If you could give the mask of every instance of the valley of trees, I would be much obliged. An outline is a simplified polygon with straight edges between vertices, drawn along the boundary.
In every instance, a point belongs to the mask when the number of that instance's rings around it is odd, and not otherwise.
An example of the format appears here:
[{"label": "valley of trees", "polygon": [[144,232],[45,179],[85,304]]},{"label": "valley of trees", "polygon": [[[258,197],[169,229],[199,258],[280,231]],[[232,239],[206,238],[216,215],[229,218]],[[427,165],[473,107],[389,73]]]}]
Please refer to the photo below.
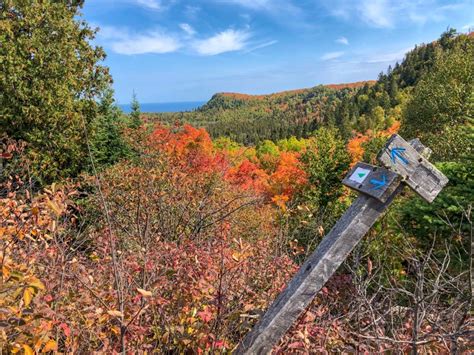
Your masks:
[{"label": "valley of trees", "polygon": [[[298,138],[310,136],[314,130],[322,126],[337,127],[342,137],[347,140],[352,137],[354,131],[384,130],[402,119],[406,103],[410,101],[414,87],[432,70],[441,55],[454,47],[462,47],[473,40],[466,35],[457,36],[455,30],[445,31],[438,41],[418,46],[407,54],[403,62],[387,69],[386,73],[381,73],[377,81],[371,81],[339,85],[320,85],[312,88],[267,95],[248,95],[225,93],[214,95],[208,103],[193,112],[169,113],[149,115],[150,120],[171,123],[190,123],[196,126],[206,128],[212,137],[226,136],[242,144],[260,144],[264,139],[277,140],[294,136]],[[458,75],[464,75],[469,82],[469,72],[458,71]],[[468,95],[467,90],[463,90],[464,95]]]},{"label": "valley of trees", "polygon": [[473,254],[472,203],[474,199],[473,129],[474,117],[474,36],[448,30],[432,43],[419,45],[399,63],[373,81],[344,85],[323,86],[271,95],[216,94],[204,107],[189,113],[143,114],[134,96],[132,114],[125,116],[115,104],[109,71],[101,63],[106,53],[90,43],[97,32],[79,17],[83,1],[32,2],[7,0],[0,3],[0,349],[4,353],[151,353],[230,353],[356,196],[340,183],[349,168],[358,160],[375,163],[377,153],[391,134],[398,132],[406,139],[417,137],[434,151],[431,159],[451,181],[434,203],[428,205],[407,189],[363,240],[273,352],[278,353],[362,352],[465,353],[472,349]]}]

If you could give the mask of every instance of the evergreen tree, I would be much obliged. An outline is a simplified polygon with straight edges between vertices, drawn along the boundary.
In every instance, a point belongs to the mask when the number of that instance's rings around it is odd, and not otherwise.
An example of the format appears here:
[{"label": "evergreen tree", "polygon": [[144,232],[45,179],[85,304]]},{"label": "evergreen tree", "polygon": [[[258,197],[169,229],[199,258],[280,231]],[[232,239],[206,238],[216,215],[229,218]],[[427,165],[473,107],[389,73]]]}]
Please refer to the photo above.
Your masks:
[{"label": "evergreen tree", "polygon": [[337,121],[336,123],[341,135],[344,139],[348,139],[351,135],[352,131],[352,128],[350,116],[350,110],[347,101],[343,101],[338,110],[337,115]]},{"label": "evergreen tree", "polygon": [[457,33],[456,29],[452,28],[448,28],[441,36],[439,40],[440,45],[444,48],[442,49],[447,49],[451,47],[451,44],[453,39],[456,38]]},{"label": "evergreen tree", "polygon": [[390,78],[388,90],[388,94],[390,98],[390,100],[392,107],[397,105],[399,103],[398,96],[398,85],[397,81],[396,76],[392,75]]},{"label": "evergreen tree", "polygon": [[450,50],[439,53],[432,71],[425,75],[414,90],[413,99],[409,102],[405,111],[402,127],[402,134],[408,137],[419,137],[424,143],[432,148],[435,154],[433,158],[445,161],[450,160],[458,160],[464,157],[472,157],[474,135],[474,38],[461,34]]},{"label": "evergreen tree", "polygon": [[91,46],[90,42],[96,34],[80,17],[79,11],[83,1],[19,1],[5,0],[0,2],[0,89],[0,131],[15,139],[26,141],[32,177],[43,183],[48,183],[60,178],[76,175],[88,165],[88,151],[86,141],[86,134],[92,137],[97,113],[97,101],[111,82],[108,69],[97,64],[106,57],[101,47]]},{"label": "evergreen tree", "polygon": [[140,105],[137,99],[135,92],[134,91],[132,98],[131,106],[130,121],[130,127],[133,128],[137,128],[141,126],[142,124],[140,108]]},{"label": "evergreen tree", "polygon": [[110,165],[129,155],[130,151],[121,134],[122,118],[123,114],[121,110],[115,105],[115,101],[113,97],[113,89],[108,89],[101,101],[99,107],[99,117],[95,129],[95,135],[93,136],[92,145],[93,157],[96,164],[99,167]]}]

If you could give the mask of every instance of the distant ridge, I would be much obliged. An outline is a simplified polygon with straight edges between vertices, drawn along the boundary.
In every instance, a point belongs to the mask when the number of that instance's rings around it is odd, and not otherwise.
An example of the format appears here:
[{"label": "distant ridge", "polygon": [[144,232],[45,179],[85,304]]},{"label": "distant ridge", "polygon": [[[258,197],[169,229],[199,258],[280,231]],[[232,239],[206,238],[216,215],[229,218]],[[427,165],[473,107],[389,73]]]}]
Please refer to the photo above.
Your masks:
[{"label": "distant ridge", "polygon": [[[155,113],[178,112],[183,112],[192,111],[198,108],[206,103],[205,101],[185,101],[181,102],[172,102],[150,103],[141,103],[140,106],[141,112],[146,113]],[[119,104],[118,106],[126,113],[131,113],[131,104]]]},{"label": "distant ridge", "polygon": [[[269,94],[263,94],[257,95],[229,92],[216,93],[214,96],[218,96],[240,100],[244,100],[272,98],[292,95],[303,94],[315,88],[302,88],[304,89],[299,89],[283,91]],[[374,85],[377,82],[374,80],[369,80],[367,81],[361,81],[349,83],[333,84],[322,85],[322,86],[338,90],[346,88],[356,88],[361,87],[367,84],[370,86]]]},{"label": "distant ridge", "polygon": [[376,80],[370,80],[366,81],[360,81],[351,83],[333,84],[324,85],[324,86],[338,90],[340,89],[349,88],[358,88],[363,86],[367,84],[370,86],[374,85],[376,82]]}]

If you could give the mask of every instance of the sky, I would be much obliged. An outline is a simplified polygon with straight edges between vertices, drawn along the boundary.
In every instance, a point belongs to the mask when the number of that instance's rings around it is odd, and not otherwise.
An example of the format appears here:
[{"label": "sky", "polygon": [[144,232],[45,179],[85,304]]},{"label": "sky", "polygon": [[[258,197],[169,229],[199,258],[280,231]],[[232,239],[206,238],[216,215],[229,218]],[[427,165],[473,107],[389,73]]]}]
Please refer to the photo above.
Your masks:
[{"label": "sky", "polygon": [[141,103],[193,101],[206,101],[216,92],[237,92],[251,94],[262,94],[332,83],[343,83],[374,79],[391,64],[403,59],[404,54],[417,44],[431,42],[449,27],[465,32],[474,29],[474,0],[256,0],[86,0],[82,13],[84,18],[91,26],[100,28],[94,43],[103,47],[108,55],[104,63],[109,67],[113,76],[116,101],[121,104],[130,102],[134,91]]}]

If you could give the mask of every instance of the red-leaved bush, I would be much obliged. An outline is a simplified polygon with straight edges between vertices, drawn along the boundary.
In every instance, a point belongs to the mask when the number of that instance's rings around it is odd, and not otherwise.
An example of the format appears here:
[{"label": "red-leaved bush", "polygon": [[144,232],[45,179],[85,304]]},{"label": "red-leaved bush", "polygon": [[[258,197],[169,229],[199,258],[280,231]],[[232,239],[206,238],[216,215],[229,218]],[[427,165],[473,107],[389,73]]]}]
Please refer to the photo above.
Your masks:
[{"label": "red-leaved bush", "polygon": [[[278,217],[295,192],[307,185],[307,175],[297,153],[283,152],[275,160],[272,170],[264,169],[256,159],[238,159],[215,147],[205,131],[186,126],[181,129],[157,127],[147,138],[146,143],[137,142],[138,159],[121,162],[94,176],[84,176],[80,183],[65,182],[34,193],[27,179],[12,176],[2,184],[0,200],[0,348],[7,353],[27,353],[57,351],[65,353],[118,352],[205,353],[230,352],[252,327],[298,268],[292,257],[305,250],[295,241],[289,239]],[[368,267],[347,267],[331,279],[308,309],[274,350],[278,353],[295,353],[410,351],[415,346],[430,351],[445,351],[453,348],[440,330],[444,329],[457,337],[465,332],[465,323],[449,321],[460,316],[441,307],[442,301],[430,304],[422,321],[415,317],[413,309],[406,306],[410,288],[395,279],[381,276],[382,263],[375,267],[369,259]],[[426,297],[432,297],[440,290],[457,287],[458,278],[436,284]],[[426,256],[424,262],[444,276],[445,268]],[[14,159],[22,150],[9,147],[5,159]],[[375,289],[371,283],[376,274],[382,280]],[[416,298],[415,307],[425,307],[424,300]],[[436,324],[431,321],[438,315],[444,315]],[[419,342],[412,341],[415,330]]]}]

